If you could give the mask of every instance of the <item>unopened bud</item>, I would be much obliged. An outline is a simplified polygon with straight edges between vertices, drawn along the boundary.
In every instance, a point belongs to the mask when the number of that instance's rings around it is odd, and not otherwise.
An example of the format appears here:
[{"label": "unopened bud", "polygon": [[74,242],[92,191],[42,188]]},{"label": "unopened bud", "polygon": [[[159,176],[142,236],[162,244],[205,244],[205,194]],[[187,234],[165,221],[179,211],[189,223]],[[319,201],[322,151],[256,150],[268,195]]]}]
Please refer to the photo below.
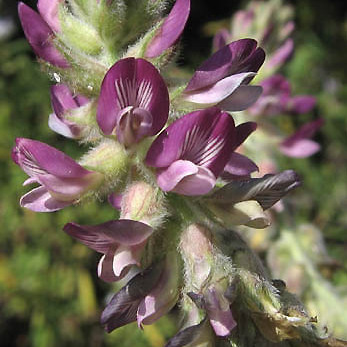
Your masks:
[{"label": "unopened bud", "polygon": [[136,182],[130,185],[125,193],[122,198],[121,207],[121,218],[127,219],[131,219],[144,222],[152,226],[156,224],[158,220],[163,213],[165,214],[165,210],[162,205],[163,197],[161,192],[157,189],[150,185],[145,182],[141,181],[142,182]]},{"label": "unopened bud", "polygon": [[192,285],[199,290],[208,279],[211,273],[212,255],[213,246],[211,240],[212,235],[208,229],[198,224],[192,224],[182,233],[180,246],[182,251],[188,275],[187,277],[192,281]]}]

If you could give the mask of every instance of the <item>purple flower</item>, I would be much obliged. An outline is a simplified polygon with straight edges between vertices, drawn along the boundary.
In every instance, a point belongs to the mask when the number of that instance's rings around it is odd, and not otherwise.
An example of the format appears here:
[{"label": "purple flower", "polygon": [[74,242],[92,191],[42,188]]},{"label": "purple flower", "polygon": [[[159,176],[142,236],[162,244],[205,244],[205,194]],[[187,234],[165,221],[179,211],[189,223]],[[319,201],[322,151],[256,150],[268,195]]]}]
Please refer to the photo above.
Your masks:
[{"label": "purple flower", "polygon": [[[53,29],[48,25],[54,25],[56,28],[57,20],[51,13],[45,12],[46,9],[51,8],[51,5],[47,5],[47,1],[39,1],[40,13],[44,13],[44,18],[50,21],[47,23],[39,14],[23,3],[19,1],[18,8],[19,17],[26,37],[29,43],[38,57],[57,67],[64,68],[68,68],[69,64],[63,56],[53,44],[54,34]],[[54,5],[53,7],[58,5],[54,0]]]},{"label": "purple flower", "polygon": [[160,134],[153,143],[148,152],[145,161],[147,165],[157,168],[157,182],[160,188],[165,191],[170,191],[185,195],[200,195],[208,193],[214,186],[217,178],[224,168],[232,152],[235,139],[235,127],[233,119],[230,115],[215,107],[190,113],[184,116],[173,123]]},{"label": "purple flower", "polygon": [[248,111],[253,115],[277,115],[283,113],[299,114],[310,112],[315,105],[315,98],[311,96],[301,95],[292,97],[290,84],[282,75],[274,75],[260,82],[263,89],[263,93],[256,103]]},{"label": "purple flower", "polygon": [[262,88],[258,86],[249,86],[248,84],[264,62],[265,56],[263,49],[257,46],[257,41],[250,39],[242,39],[225,46],[215,53],[197,69],[192,78],[189,82],[183,94],[184,100],[197,104],[203,107],[215,105],[223,109],[230,111],[239,111],[245,109],[255,102],[261,93]]},{"label": "purple flower", "polygon": [[[230,306],[230,303],[224,294],[220,290],[216,284],[216,286],[212,285],[206,290],[204,294],[198,294],[191,292],[187,294],[195,304],[187,313],[185,327],[169,340],[165,347],[201,346],[210,345],[211,341],[215,341],[215,336],[213,336],[212,329],[217,336],[223,338],[230,335],[231,331],[235,328],[237,324],[233,317]],[[203,311],[205,315],[201,320],[201,313],[198,311]]]},{"label": "purple flower", "polygon": [[152,58],[158,57],[160,55],[166,50],[172,46],[177,42],[181,35],[183,31],[189,16],[190,10],[190,0],[176,0],[175,4],[159,29],[158,32],[150,42],[145,53],[145,57]]},{"label": "purple flower", "polygon": [[152,64],[143,59],[127,58],[119,61],[110,68],[103,81],[99,98],[97,112],[97,121],[102,131],[107,135],[111,135],[115,130],[118,141],[127,147],[138,142],[146,136],[152,136],[158,133],[166,123],[168,117],[169,105],[169,97],[166,85],[160,74]]},{"label": "purple flower", "polygon": [[57,133],[69,138],[79,138],[81,134],[81,127],[70,121],[64,117],[72,110],[83,106],[89,102],[90,100],[81,95],[74,96],[70,90],[67,85],[62,84],[58,84],[51,87],[51,101],[52,107],[54,111],[49,117],[49,121],[48,123],[50,128]]},{"label": "purple flower", "polygon": [[319,119],[305,124],[301,127],[292,135],[283,141],[280,145],[280,151],[284,154],[290,157],[304,158],[312,155],[320,150],[320,145],[316,142],[310,139],[320,128],[324,123],[324,119]]},{"label": "purple flower", "polygon": [[216,335],[223,337],[230,335],[231,331],[235,328],[237,324],[234,319],[232,313],[230,306],[230,302],[228,300],[225,296],[221,288],[219,288],[218,284],[215,284],[206,289],[204,293],[204,297],[205,305],[209,320],[212,327]]},{"label": "purple flower", "polygon": [[16,164],[20,166],[24,172],[28,174],[30,178],[24,182],[24,185],[36,183],[41,185],[33,190],[21,197],[20,205],[36,212],[50,212],[58,210],[72,204],[77,201],[85,194],[99,184],[103,177],[101,173],[90,171],[85,169],[72,159],[59,150],[38,141],[22,138],[16,138],[16,145],[13,149],[12,154],[12,158]]},{"label": "purple flower", "polygon": [[86,225],[84,226],[73,223],[69,223],[64,226],[64,231],[71,236],[95,251],[103,254],[98,266],[98,276],[105,281],[110,282],[117,281],[125,276],[132,265],[136,265],[140,266],[141,255],[148,239],[153,233],[153,229],[145,223],[126,219],[120,219],[106,222],[102,224],[91,226]]},{"label": "purple flower", "polygon": [[103,312],[101,318],[101,322],[105,327],[106,331],[110,332],[117,328],[138,320],[137,321],[140,328],[144,324],[151,324],[169,311],[176,304],[178,297],[178,265],[176,257],[170,253],[166,258],[166,260],[156,264],[140,273],[131,279],[125,287],[115,294]]}]

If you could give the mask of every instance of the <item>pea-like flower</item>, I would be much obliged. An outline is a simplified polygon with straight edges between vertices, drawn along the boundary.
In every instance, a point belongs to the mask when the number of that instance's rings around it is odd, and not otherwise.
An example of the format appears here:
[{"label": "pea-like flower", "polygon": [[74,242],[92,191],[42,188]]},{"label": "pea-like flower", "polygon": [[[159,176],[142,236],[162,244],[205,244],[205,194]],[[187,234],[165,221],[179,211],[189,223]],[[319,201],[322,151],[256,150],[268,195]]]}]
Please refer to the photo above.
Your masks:
[{"label": "pea-like flower", "polygon": [[106,331],[110,332],[119,327],[123,326],[132,322],[137,321],[139,327],[153,323],[162,316],[171,310],[178,300],[179,272],[177,255],[170,251],[164,260],[155,264],[136,275],[117,293],[113,297],[103,312],[101,318],[101,322],[105,327]]},{"label": "pea-like flower", "polygon": [[59,32],[60,28],[58,16],[58,7],[61,1],[62,0],[38,0],[38,6],[39,14],[23,3],[19,1],[18,8],[19,16],[23,29],[25,35],[29,43],[37,56],[42,59],[53,65],[61,68],[65,68],[69,67],[69,63],[67,61],[54,45],[53,40],[55,36],[55,32]]},{"label": "pea-like flower", "polygon": [[101,182],[103,178],[103,174],[96,172],[87,170],[80,165],[71,158],[62,152],[48,145],[38,141],[22,138],[16,138],[16,145],[13,149],[12,154],[12,158],[16,164],[20,166],[24,172],[31,177],[23,183],[25,185],[35,183],[41,184],[23,196],[20,200],[20,205],[36,212],[50,212],[58,210],[72,204],[77,201]]},{"label": "pea-like flower", "polygon": [[152,136],[158,133],[166,123],[168,117],[169,105],[169,97],[166,85],[158,70],[150,63],[143,59],[127,58],[119,61],[110,68],[105,77],[102,84],[97,111],[97,121],[104,134],[109,135],[116,133],[118,141],[128,147],[138,142],[146,136]]},{"label": "pea-like flower", "polygon": [[64,231],[71,236],[95,251],[103,254],[98,266],[98,276],[106,282],[110,282],[117,281],[125,276],[133,265],[140,265],[141,256],[147,241],[153,232],[153,229],[148,225],[141,222],[125,219],[109,221],[98,225],[91,226],[87,225],[82,226],[75,223],[69,223],[64,226]]},{"label": "pea-like flower", "polygon": [[262,92],[261,86],[252,86],[248,85],[265,60],[265,54],[262,48],[257,47],[257,42],[252,39],[242,39],[225,46],[215,53],[199,67],[192,77],[183,93],[183,99],[200,107],[206,107],[215,105],[223,109],[230,111],[240,111],[246,109],[256,101]]},{"label": "pea-like flower", "polygon": [[233,119],[230,115],[215,107],[207,109],[193,112],[186,115],[177,120],[164,130],[156,139],[153,143],[148,152],[145,161],[148,166],[157,168],[157,182],[160,188],[165,191],[170,191],[185,195],[202,195],[207,193],[215,186],[216,180],[224,168],[232,153],[235,139],[235,127]]},{"label": "pea-like flower", "polygon": [[54,113],[49,116],[49,121],[48,123],[50,128],[57,133],[69,138],[74,138],[78,139],[81,134],[81,127],[65,118],[71,110],[76,109],[85,105],[89,102],[89,99],[81,95],[74,95],[68,87],[67,85],[62,84],[58,84],[51,87],[51,102]]}]

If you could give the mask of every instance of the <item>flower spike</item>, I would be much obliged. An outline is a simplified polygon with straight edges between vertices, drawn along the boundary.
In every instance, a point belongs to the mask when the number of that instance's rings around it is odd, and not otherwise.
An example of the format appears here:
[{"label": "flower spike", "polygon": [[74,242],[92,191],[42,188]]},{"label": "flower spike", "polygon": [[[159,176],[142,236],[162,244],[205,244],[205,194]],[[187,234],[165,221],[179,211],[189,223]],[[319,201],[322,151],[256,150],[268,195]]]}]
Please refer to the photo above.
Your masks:
[{"label": "flower spike", "polygon": [[150,63],[143,59],[127,58],[119,61],[111,67],[104,79],[101,88],[97,111],[97,121],[101,129],[106,135],[110,135],[115,131],[117,135],[117,139],[127,147],[138,142],[146,136],[152,136],[158,133],[166,123],[168,117],[169,105],[169,97],[166,85],[156,68]]}]

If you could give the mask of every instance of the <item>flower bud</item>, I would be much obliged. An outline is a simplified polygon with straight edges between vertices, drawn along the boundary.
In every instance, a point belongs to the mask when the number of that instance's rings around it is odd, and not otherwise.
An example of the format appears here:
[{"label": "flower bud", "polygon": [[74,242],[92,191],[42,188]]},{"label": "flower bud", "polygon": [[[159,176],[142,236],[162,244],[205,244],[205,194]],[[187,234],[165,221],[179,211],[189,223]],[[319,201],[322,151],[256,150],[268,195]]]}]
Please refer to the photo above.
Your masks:
[{"label": "flower bud", "polygon": [[100,53],[103,47],[101,38],[95,28],[88,24],[75,17],[64,8],[63,8],[61,12],[61,24],[62,30],[61,34],[64,41],[68,42],[69,46],[76,49],[88,54],[97,55]]},{"label": "flower bud", "polygon": [[127,154],[123,146],[113,140],[105,139],[100,144],[85,155],[81,158],[80,164],[90,169],[94,168],[103,173],[110,179],[115,180],[120,179],[126,174],[126,170],[129,162]]},{"label": "flower bud", "polygon": [[197,224],[192,224],[182,233],[180,246],[186,267],[187,277],[191,282],[193,287],[199,290],[208,279],[211,273],[212,257],[213,246],[211,240],[212,235],[209,230],[202,226]]},{"label": "flower bud", "polygon": [[156,224],[157,220],[160,219],[159,215],[163,213],[162,200],[162,195],[159,190],[144,182],[140,181],[141,182],[136,182],[130,185],[125,193],[122,198],[121,207],[121,218],[127,219],[131,219],[144,222],[150,225]]}]

